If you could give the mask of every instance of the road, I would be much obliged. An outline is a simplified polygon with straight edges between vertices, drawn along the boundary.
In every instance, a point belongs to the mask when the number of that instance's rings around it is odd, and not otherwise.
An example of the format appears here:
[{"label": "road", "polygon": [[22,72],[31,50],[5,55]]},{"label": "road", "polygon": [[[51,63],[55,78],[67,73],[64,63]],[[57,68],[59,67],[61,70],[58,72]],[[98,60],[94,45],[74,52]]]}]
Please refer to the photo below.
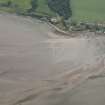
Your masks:
[{"label": "road", "polygon": [[[0,17],[0,105],[100,105],[105,105],[105,95],[104,88],[105,84],[103,85],[101,84],[105,79],[98,83],[102,80],[97,80],[97,78],[102,78],[104,73],[105,43],[105,37],[102,35],[96,36],[92,33],[85,33],[85,35],[78,34],[78,37],[70,38],[61,35],[61,36],[54,33],[51,27],[45,23],[38,20],[34,19],[16,16],[15,15],[1,14]],[[95,91],[94,90],[95,86],[102,87]],[[86,87],[84,89],[82,83],[86,84]],[[90,91],[94,91],[94,94],[91,95]],[[98,94],[100,95],[95,98],[92,98]],[[84,101],[79,97],[81,96],[84,100]],[[95,80],[92,79],[96,76]],[[95,82],[90,83],[94,80]],[[90,93],[85,93],[89,91]],[[97,102],[98,97],[99,101]],[[95,85],[98,84],[100,85]]]}]

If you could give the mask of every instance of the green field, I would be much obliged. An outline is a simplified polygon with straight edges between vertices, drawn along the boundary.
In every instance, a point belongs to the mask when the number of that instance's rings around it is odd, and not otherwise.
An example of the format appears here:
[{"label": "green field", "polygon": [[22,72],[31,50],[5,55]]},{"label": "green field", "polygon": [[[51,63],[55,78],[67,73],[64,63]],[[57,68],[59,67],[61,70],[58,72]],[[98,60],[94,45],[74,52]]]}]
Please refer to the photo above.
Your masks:
[{"label": "green field", "polygon": [[75,19],[79,20],[83,20],[87,21],[85,20],[92,21],[105,21],[105,0],[72,0],[72,4],[73,12],[74,13],[73,16]]},{"label": "green field", "polygon": [[[74,20],[83,21],[105,21],[105,0],[71,0],[71,4],[73,12],[73,18]],[[52,12],[51,12],[47,5],[47,0],[39,0],[38,3],[39,5],[37,9],[37,12],[44,14],[48,14],[48,15],[52,16],[56,15]],[[19,5],[21,11],[24,11],[28,9],[29,7],[30,9],[30,0],[11,0],[15,3]],[[5,9],[3,10],[15,11],[15,10],[4,8],[2,8],[2,10]],[[9,0],[0,0],[0,3],[6,2]]]}]

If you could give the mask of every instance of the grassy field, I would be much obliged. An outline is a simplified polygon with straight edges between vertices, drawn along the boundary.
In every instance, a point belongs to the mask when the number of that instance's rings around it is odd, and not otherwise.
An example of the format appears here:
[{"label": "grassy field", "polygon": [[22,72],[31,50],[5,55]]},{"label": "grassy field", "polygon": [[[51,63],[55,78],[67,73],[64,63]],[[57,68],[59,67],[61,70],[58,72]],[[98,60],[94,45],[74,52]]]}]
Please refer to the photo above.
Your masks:
[{"label": "grassy field", "polygon": [[[105,0],[71,0],[71,4],[73,12],[73,19],[79,21],[105,21]],[[40,0],[38,1],[39,7],[37,8],[37,12],[44,14],[48,14],[48,15],[52,16],[56,15],[52,12],[51,12],[47,5],[47,0]],[[17,4],[18,4],[20,9],[23,11],[28,10],[26,9],[30,8],[30,0],[10,0],[12,1]],[[2,10],[11,11],[16,11],[12,9],[2,8]],[[3,3],[9,1],[7,0],[0,0],[0,3]]]},{"label": "grassy field", "polygon": [[91,21],[105,21],[105,0],[72,0],[72,4],[73,12],[73,14],[74,12],[73,17],[78,20],[82,20],[83,22],[83,20],[88,21],[86,20]]}]

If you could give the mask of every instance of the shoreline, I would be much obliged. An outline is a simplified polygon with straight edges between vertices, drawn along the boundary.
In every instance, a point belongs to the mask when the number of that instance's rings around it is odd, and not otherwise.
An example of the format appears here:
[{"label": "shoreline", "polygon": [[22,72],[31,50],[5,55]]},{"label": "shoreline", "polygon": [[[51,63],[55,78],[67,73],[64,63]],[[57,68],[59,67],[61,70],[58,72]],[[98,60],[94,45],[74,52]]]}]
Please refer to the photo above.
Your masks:
[{"label": "shoreline", "polygon": [[49,25],[49,26],[51,29],[51,31],[60,36],[74,37],[81,37],[82,34],[82,37],[84,33],[84,36],[87,36],[87,32],[88,34],[92,34],[92,38],[94,36],[101,36],[99,35],[104,36],[105,36],[105,33],[101,32],[94,32],[96,31],[92,32],[88,30],[78,31],[66,31],[61,29],[55,25],[50,22],[51,17],[47,17],[40,15],[42,16],[38,15],[39,16],[35,15],[32,16],[28,14],[23,14],[25,13],[21,14],[14,13],[4,12],[0,12],[0,14],[10,15],[19,16],[25,18],[37,19],[38,20],[42,22],[44,22]]}]

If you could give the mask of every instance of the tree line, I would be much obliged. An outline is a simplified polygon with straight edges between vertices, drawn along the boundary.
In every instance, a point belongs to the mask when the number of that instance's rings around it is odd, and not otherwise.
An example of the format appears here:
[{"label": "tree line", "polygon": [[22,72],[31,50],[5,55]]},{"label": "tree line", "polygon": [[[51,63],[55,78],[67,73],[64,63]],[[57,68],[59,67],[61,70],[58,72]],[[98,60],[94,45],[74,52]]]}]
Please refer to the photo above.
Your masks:
[{"label": "tree line", "polygon": [[[47,0],[48,7],[52,10],[50,11],[52,11],[56,13],[60,16],[64,18],[65,20],[69,19],[72,15],[71,5],[70,4],[70,0]],[[31,3],[31,9],[30,7],[29,12],[33,12],[37,9],[38,5],[38,0],[31,0],[30,5]]]}]

